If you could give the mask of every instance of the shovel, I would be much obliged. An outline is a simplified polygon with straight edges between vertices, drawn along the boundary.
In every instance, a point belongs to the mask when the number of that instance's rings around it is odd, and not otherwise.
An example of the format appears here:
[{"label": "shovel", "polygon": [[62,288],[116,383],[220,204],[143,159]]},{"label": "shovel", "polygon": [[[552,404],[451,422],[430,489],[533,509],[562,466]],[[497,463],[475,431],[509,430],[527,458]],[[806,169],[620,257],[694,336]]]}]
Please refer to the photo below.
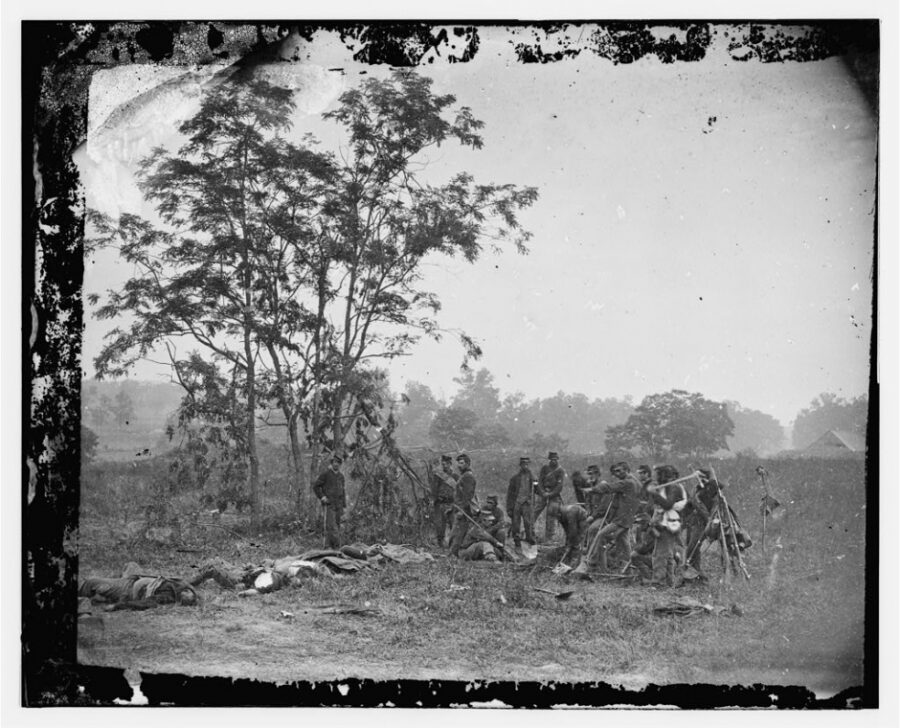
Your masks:
[{"label": "shovel", "polygon": [[564,601],[569,599],[575,592],[575,590],[568,590],[560,592],[555,592],[551,590],[538,587],[531,587],[536,591],[548,594],[554,596],[556,600],[560,601]]}]

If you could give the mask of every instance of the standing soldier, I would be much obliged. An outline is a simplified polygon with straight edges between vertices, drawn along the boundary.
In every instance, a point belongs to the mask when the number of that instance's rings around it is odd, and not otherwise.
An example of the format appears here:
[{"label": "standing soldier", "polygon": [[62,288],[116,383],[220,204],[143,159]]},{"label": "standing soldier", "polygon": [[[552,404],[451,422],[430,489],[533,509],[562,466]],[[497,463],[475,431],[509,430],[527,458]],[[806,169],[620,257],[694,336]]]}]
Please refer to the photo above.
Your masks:
[{"label": "standing soldier", "polygon": [[658,484],[648,489],[655,509],[652,524],[656,534],[656,541],[652,556],[652,575],[651,584],[662,586],[678,586],[682,583],[680,561],[683,561],[683,536],[681,532],[681,512],[684,508],[688,499],[684,486],[680,483],[668,485],[679,478],[678,472],[673,466],[664,465],[656,467],[656,480]]},{"label": "standing soldier", "polygon": [[343,459],[336,454],[331,457],[330,466],[319,475],[313,486],[314,495],[319,499],[325,510],[325,527],[326,545],[331,548],[340,548],[341,544],[340,530],[342,514],[346,506],[345,483],[344,475],[339,471]]},{"label": "standing soldier", "polygon": [[536,493],[537,497],[537,504],[534,512],[533,525],[546,507],[547,512],[545,516],[545,541],[551,541],[555,532],[556,516],[558,511],[562,504],[561,495],[567,472],[558,464],[559,457],[557,453],[551,451],[548,455],[548,464],[541,466]]},{"label": "standing soldier", "polygon": [[701,551],[704,541],[708,538],[707,532],[712,516],[717,510],[720,486],[718,479],[712,478],[710,469],[699,469],[698,474],[698,483],[684,511],[684,523],[686,534],[686,544],[687,564],[693,568],[701,580],[705,581],[706,577],[702,569],[701,558]]},{"label": "standing soldier", "polygon": [[480,510],[477,503],[475,494],[476,486],[476,480],[471,468],[471,460],[467,454],[463,453],[457,456],[457,463],[460,473],[456,482],[453,503],[455,515],[454,523],[450,538],[450,548],[452,556],[458,556],[463,541],[466,535],[470,522],[467,515],[471,518],[476,518]]},{"label": "standing soldier", "polygon": [[441,455],[440,470],[434,470],[432,477],[433,516],[438,546],[443,547],[446,533],[452,528],[453,504],[457,477],[452,470],[452,457],[448,455]]},{"label": "standing soldier", "polygon": [[613,483],[600,482],[595,488],[596,492],[603,494],[610,493],[614,495],[606,524],[597,532],[598,546],[587,565],[592,566],[598,564],[601,571],[607,571],[607,549],[621,540],[627,543],[628,534],[633,524],[639,501],[640,484],[630,472],[630,468],[626,462],[619,462],[610,467],[610,471],[615,479]]},{"label": "standing soldier", "polygon": [[534,478],[530,468],[530,457],[521,457],[519,461],[519,471],[510,478],[507,493],[507,511],[510,515],[512,520],[512,534],[515,546],[521,549],[521,532],[524,527],[526,541],[533,545],[535,541],[533,527],[533,508]]}]

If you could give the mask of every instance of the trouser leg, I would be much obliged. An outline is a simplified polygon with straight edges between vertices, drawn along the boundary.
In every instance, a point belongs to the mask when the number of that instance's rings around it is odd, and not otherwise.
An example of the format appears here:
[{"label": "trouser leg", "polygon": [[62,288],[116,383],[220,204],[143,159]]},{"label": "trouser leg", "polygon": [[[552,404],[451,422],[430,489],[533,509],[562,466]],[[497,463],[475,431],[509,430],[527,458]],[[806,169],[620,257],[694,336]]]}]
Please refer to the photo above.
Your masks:
[{"label": "trouser leg", "polygon": [[518,547],[521,543],[521,535],[523,516],[521,505],[514,505],[512,513],[512,518],[511,531],[514,543]]},{"label": "trouser leg", "polygon": [[533,532],[537,521],[541,514],[548,505],[548,501],[541,497],[536,497],[531,520],[532,528]]},{"label": "trouser leg", "polygon": [[329,547],[336,549],[341,547],[341,537],[340,532],[341,520],[343,509],[329,506],[326,515],[326,542]]},{"label": "trouser leg", "polygon": [[650,580],[652,575],[652,558],[650,554],[640,554],[633,552],[631,555],[631,563],[636,568],[641,579],[646,580]]},{"label": "trouser leg", "polygon": [[613,523],[603,527],[599,533],[599,552],[598,557],[599,567],[602,572],[608,570],[607,552],[609,548],[615,541],[624,529],[617,524]]},{"label": "trouser leg", "polygon": [[524,528],[526,540],[531,544],[535,543],[535,539],[533,525],[534,520],[533,513],[533,507],[531,503],[525,503],[521,505],[523,526]]},{"label": "trouser leg", "polygon": [[456,512],[450,538],[450,551],[455,556],[459,555],[461,544],[468,530],[468,522],[464,515]]},{"label": "trouser leg", "polygon": [[545,517],[545,539],[548,541],[552,540],[554,536],[557,522],[557,518],[561,505],[561,500],[556,498],[548,500],[547,503]]},{"label": "trouser leg", "polygon": [[597,565],[599,561],[599,554],[601,547],[599,540],[595,545],[595,539],[597,539],[597,535],[603,525],[603,521],[598,519],[591,523],[587,531],[587,539],[586,537],[587,549],[586,555],[588,565],[593,566]]},{"label": "trouser leg", "polygon": [[654,583],[671,585],[675,584],[675,552],[678,541],[678,536],[665,529],[661,529],[656,542],[652,560],[652,579]]}]

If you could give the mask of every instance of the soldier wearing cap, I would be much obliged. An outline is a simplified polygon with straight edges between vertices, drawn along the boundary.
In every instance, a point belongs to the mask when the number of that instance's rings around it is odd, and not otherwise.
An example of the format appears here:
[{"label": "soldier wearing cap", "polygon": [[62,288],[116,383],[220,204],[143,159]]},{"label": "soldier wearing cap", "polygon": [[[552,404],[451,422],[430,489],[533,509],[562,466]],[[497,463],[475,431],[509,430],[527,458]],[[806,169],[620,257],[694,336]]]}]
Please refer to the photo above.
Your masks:
[{"label": "soldier wearing cap", "polygon": [[438,546],[443,546],[446,533],[451,530],[453,521],[453,506],[457,477],[452,468],[452,457],[446,454],[441,456],[440,469],[433,471],[432,478],[433,518]]},{"label": "soldier wearing cap", "polygon": [[340,529],[343,512],[346,506],[345,481],[344,477],[340,470],[342,458],[336,454],[331,459],[329,467],[320,474],[313,485],[314,494],[320,501],[325,509],[325,528],[326,544],[332,548],[340,548],[341,544]]},{"label": "soldier wearing cap", "polygon": [[458,555],[470,523],[469,518],[474,518],[480,512],[476,499],[476,480],[471,468],[471,460],[467,454],[461,453],[457,458],[457,463],[460,473],[455,486],[453,506],[455,513],[455,519],[450,538],[450,549],[454,557]]},{"label": "soldier wearing cap", "polygon": [[562,504],[561,494],[566,477],[566,472],[559,464],[559,458],[558,453],[551,451],[548,455],[548,463],[541,467],[536,492],[537,500],[534,512],[533,525],[546,507],[547,512],[545,516],[545,540],[550,541],[554,536],[557,513]]},{"label": "soldier wearing cap", "polygon": [[630,468],[626,462],[618,462],[611,466],[610,471],[614,478],[612,483],[602,482],[595,487],[596,492],[603,494],[613,494],[613,498],[605,524],[597,533],[599,547],[589,558],[589,566],[598,564],[601,571],[607,571],[607,549],[619,542],[626,544],[629,532],[633,524],[639,501],[640,484],[630,472]]},{"label": "soldier wearing cap", "polygon": [[512,523],[511,527],[513,539],[516,547],[521,547],[521,532],[524,527],[526,541],[532,544],[535,542],[533,527],[533,506],[535,483],[534,477],[530,469],[530,458],[522,456],[519,460],[519,470],[510,479],[507,492],[507,512],[511,515]]}]

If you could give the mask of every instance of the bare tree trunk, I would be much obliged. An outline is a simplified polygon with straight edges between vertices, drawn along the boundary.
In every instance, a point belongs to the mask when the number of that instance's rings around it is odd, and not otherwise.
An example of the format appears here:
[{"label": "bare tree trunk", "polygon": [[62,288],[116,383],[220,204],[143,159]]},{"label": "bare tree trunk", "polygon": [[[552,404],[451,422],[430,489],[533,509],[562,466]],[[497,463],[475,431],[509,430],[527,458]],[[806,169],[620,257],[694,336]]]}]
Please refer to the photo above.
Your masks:
[{"label": "bare tree trunk", "polygon": [[255,367],[251,342],[249,319],[249,310],[245,315],[248,319],[244,329],[244,345],[247,367],[247,439],[250,468],[251,528],[256,531],[260,524],[261,506],[259,484],[259,464],[256,433],[256,402],[255,379]]}]

